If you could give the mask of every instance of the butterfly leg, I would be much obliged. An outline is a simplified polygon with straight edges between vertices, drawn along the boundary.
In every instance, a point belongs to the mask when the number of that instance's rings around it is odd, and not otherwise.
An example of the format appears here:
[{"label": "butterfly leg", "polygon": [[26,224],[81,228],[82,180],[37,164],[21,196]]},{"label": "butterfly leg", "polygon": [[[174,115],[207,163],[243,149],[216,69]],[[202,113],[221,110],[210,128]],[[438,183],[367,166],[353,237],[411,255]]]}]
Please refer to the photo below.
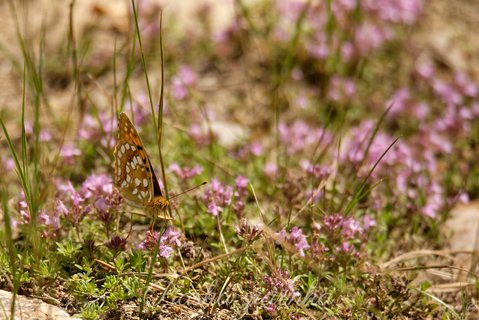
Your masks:
[{"label": "butterfly leg", "polygon": [[157,218],[156,220],[156,216],[153,216],[150,223],[149,228],[150,231],[154,231],[154,229],[156,222]]}]

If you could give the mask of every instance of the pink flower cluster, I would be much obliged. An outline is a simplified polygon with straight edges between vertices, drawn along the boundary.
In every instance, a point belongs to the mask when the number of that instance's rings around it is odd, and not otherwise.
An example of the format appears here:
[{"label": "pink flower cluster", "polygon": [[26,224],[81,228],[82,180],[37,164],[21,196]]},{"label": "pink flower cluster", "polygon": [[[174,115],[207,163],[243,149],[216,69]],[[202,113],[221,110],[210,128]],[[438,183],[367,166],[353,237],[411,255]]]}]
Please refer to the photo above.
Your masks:
[{"label": "pink flower cluster", "polygon": [[376,225],[376,221],[368,215],[364,217],[362,223],[351,217],[346,217],[340,214],[325,215],[320,224],[316,225],[316,229],[313,233],[311,248],[311,253],[314,258],[321,261],[325,259],[332,261],[345,263],[354,258],[360,257],[361,251],[364,244],[367,240],[367,233],[370,228]]},{"label": "pink flower cluster", "polygon": [[188,134],[191,139],[196,143],[196,145],[201,147],[209,145],[214,141],[218,139],[217,135],[213,132],[209,130],[204,129],[198,124],[192,124],[189,129]]},{"label": "pink flower cluster", "polygon": [[[60,228],[60,217],[58,212],[50,212],[43,208],[39,212],[37,218],[38,224],[40,225],[42,237],[49,238],[53,238],[58,236]],[[19,198],[16,203],[15,207],[20,216],[18,220],[12,217],[12,227],[15,228],[20,225],[25,225],[31,222],[32,216],[31,218],[30,210],[26,201],[25,196],[22,190],[19,195]]]},{"label": "pink flower cluster", "polygon": [[300,256],[303,257],[305,256],[304,250],[308,250],[310,247],[305,236],[300,228],[295,226],[291,229],[289,233],[285,230],[284,229],[280,231],[280,232],[276,234],[280,240],[290,244],[294,246],[297,251],[298,251]]},{"label": "pink flower cluster", "polygon": [[182,100],[188,97],[190,88],[196,84],[198,76],[197,75],[190,66],[186,65],[181,65],[176,75],[172,78],[171,91],[172,97],[176,100]]},{"label": "pink flower cluster", "polygon": [[[111,179],[108,175],[90,175],[83,183],[79,191],[75,189],[70,181],[56,181],[57,193],[52,201],[52,205],[40,210],[38,217],[40,225],[44,228],[43,233],[44,237],[55,237],[59,235],[61,220],[67,221],[70,226],[77,226],[88,214],[95,213],[91,216],[101,221],[108,228],[113,221],[118,208],[122,203],[122,198],[118,191],[113,187]],[[18,211],[21,217],[20,224],[24,224],[29,223],[31,218],[27,204],[22,193],[18,204]]]},{"label": "pink flower cluster", "polygon": [[316,180],[321,181],[327,178],[328,178],[328,176],[332,174],[333,170],[329,167],[321,164],[313,164],[306,160],[302,160],[300,164],[303,169],[309,175],[315,178]]},{"label": "pink flower cluster", "polygon": [[254,141],[252,142],[247,144],[243,146],[236,152],[236,156],[240,159],[249,160],[253,157],[257,157],[262,155],[264,151],[264,147],[260,141]]},{"label": "pink flower cluster", "polygon": [[299,292],[295,290],[294,281],[290,277],[288,271],[279,269],[275,269],[271,275],[267,275],[263,277],[264,284],[266,289],[266,293],[263,299],[264,300],[274,299],[275,295],[284,296],[290,298],[296,298],[300,296]]},{"label": "pink flower cluster", "polygon": [[249,225],[246,219],[241,217],[239,225],[236,228],[236,232],[239,236],[248,241],[252,241],[254,239],[260,234],[262,229],[260,225]]},{"label": "pink flower cluster", "polygon": [[[354,165],[358,171],[358,176],[363,177],[367,174],[386,151],[394,142],[394,138],[390,135],[384,132],[380,131],[374,136],[370,145],[370,140],[374,132],[375,122],[368,120],[363,121],[357,126],[350,129],[349,140],[345,141],[340,156],[341,163],[349,163]],[[381,168],[395,164],[397,157],[393,156],[395,148],[386,153],[373,172],[371,177],[376,178],[380,177]],[[364,165],[360,168],[356,166],[362,163]]]},{"label": "pink flower cluster", "polygon": [[209,186],[206,190],[204,194],[203,200],[207,207],[207,211],[214,216],[218,216],[223,209],[229,207],[231,203],[232,198],[234,194],[232,186],[228,186],[219,182],[218,179],[214,178]]},{"label": "pink flower cluster", "polygon": [[204,168],[200,167],[202,166],[196,165],[192,167],[180,167],[177,163],[173,163],[169,166],[168,170],[173,173],[182,180],[186,181],[187,180],[193,177],[202,173]]},{"label": "pink flower cluster", "polygon": [[381,20],[386,21],[395,22],[393,23],[411,24],[415,23],[424,9],[424,4],[422,0],[366,0],[362,1],[361,0],[363,8],[372,14],[376,14]]},{"label": "pink flower cluster", "polygon": [[155,231],[147,231],[145,240],[141,242],[137,247],[144,250],[153,251],[158,243],[159,239],[159,248],[158,255],[159,257],[168,258],[174,249],[182,245],[180,239],[181,233],[170,226],[160,237],[160,233]]},{"label": "pink flower cluster", "polygon": [[245,207],[245,203],[248,193],[247,187],[249,183],[249,181],[246,177],[242,176],[238,176],[235,181],[235,194],[234,202],[232,206],[233,211],[236,215],[239,218],[243,217],[242,216],[243,211]]},{"label": "pink flower cluster", "polygon": [[235,183],[235,189],[232,187],[219,182],[216,178],[212,179],[211,183],[204,193],[203,201],[207,207],[207,211],[214,216],[218,216],[225,208],[231,207],[239,219],[245,206],[245,201],[248,194],[247,187],[249,180],[242,176],[237,176]]},{"label": "pink flower cluster", "polygon": [[94,217],[101,221],[106,225],[112,224],[118,207],[123,203],[122,198],[117,189],[115,189],[110,176],[105,174],[96,175],[92,174],[83,183],[79,191],[75,190],[70,181],[65,182],[57,181],[57,209],[65,219],[73,225],[77,225],[86,215],[92,211],[95,213]]},{"label": "pink flower cluster", "polygon": [[294,154],[299,152],[308,150],[308,148],[312,148],[317,147],[318,142],[322,141],[323,144],[327,144],[328,142],[332,141],[332,137],[330,133],[326,132],[322,129],[316,128],[312,126],[301,120],[298,120],[289,125],[282,123],[279,124],[279,132],[282,143],[286,146],[288,154]]},{"label": "pink flower cluster", "polygon": [[[293,35],[298,20],[307,9],[305,22],[308,32],[302,40],[310,55],[319,60],[325,60],[339,52],[344,61],[357,61],[362,57],[366,56],[389,40],[395,38],[394,25],[411,25],[419,19],[424,7],[422,0],[369,0],[365,1],[349,0],[332,1],[330,8],[327,3],[321,2],[310,3],[300,0],[285,0],[277,3],[276,8],[280,15],[273,33],[277,41],[288,43]],[[328,32],[331,28],[332,20],[334,24],[334,32]]]},{"label": "pink flower cluster", "polygon": [[336,102],[348,102],[353,97],[356,92],[356,85],[352,79],[340,77],[335,74],[330,80],[327,92],[327,96],[329,100]]},{"label": "pink flower cluster", "polygon": [[[126,100],[124,111],[132,115],[132,121],[139,132],[141,129],[142,125],[146,124],[151,123],[151,108],[148,93],[141,92],[132,97],[132,100]],[[167,100],[165,98],[163,101],[163,115],[168,116],[169,112]],[[153,101],[154,109],[157,116],[159,109],[159,105],[158,101]]]}]

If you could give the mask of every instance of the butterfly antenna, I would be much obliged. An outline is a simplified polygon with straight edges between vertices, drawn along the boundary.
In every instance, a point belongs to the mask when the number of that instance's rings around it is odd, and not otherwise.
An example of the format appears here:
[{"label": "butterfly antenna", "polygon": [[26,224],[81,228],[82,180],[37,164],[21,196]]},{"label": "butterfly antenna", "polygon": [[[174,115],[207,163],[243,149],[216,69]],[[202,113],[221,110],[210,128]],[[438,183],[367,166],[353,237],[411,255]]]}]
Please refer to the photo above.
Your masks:
[{"label": "butterfly antenna", "polygon": [[203,181],[202,183],[198,185],[184,191],[178,194],[174,195],[167,200],[172,199],[184,194],[194,190],[208,183],[207,181]]}]

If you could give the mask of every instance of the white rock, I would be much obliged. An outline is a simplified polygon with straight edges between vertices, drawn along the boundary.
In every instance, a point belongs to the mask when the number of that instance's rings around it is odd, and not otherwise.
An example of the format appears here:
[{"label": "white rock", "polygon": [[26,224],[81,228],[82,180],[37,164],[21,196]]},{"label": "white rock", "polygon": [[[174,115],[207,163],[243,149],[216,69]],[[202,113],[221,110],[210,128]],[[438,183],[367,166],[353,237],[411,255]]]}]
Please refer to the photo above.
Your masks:
[{"label": "white rock", "polygon": [[[37,298],[32,298],[21,295],[17,295],[15,305],[15,320],[25,319],[48,320],[67,320],[78,319],[80,318],[71,317],[67,312],[56,306],[48,304]],[[0,318],[10,319],[11,314],[10,311],[10,306],[13,295],[11,292],[0,290]]]}]

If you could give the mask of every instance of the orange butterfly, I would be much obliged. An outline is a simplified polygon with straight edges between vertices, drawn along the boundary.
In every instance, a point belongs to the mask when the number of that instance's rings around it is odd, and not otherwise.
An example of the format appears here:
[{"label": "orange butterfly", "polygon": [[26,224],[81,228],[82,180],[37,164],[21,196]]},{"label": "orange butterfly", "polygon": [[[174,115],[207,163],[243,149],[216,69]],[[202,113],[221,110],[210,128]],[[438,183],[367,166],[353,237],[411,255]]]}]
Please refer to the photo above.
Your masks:
[{"label": "orange butterfly", "polygon": [[116,145],[114,150],[115,162],[115,183],[122,195],[130,205],[144,210],[147,214],[158,218],[167,220],[171,219],[166,210],[169,203],[163,196],[157,179],[148,156],[140,138],[136,130],[126,114],[121,112],[118,121],[118,136]]}]

